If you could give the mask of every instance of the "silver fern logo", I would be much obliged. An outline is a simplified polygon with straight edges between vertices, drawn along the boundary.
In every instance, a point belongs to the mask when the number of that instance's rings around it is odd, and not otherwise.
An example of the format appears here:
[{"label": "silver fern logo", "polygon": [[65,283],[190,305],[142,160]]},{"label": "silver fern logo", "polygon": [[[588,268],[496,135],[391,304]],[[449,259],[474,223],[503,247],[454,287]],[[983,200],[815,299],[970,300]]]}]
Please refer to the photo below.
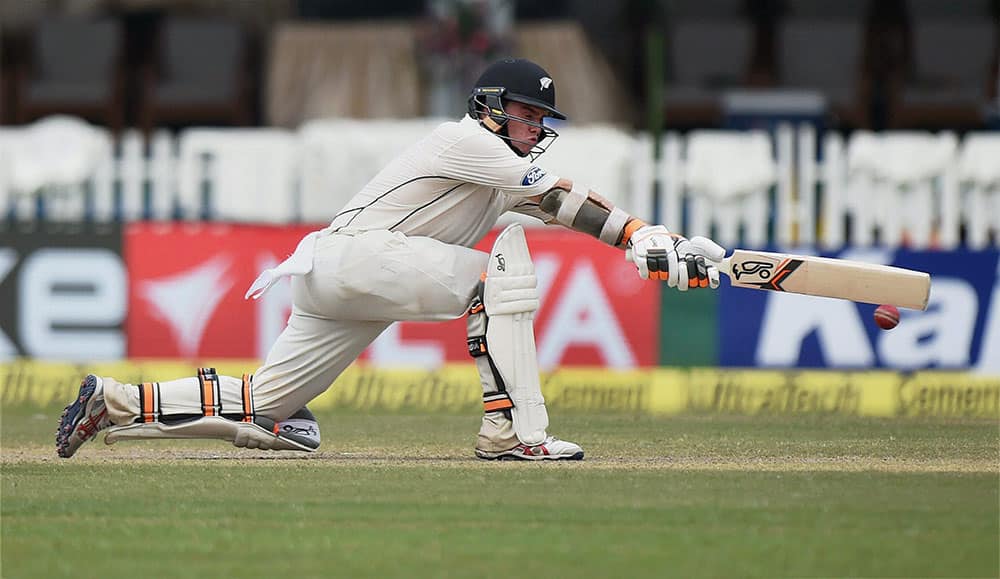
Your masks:
[{"label": "silver fern logo", "polygon": [[551,78],[547,77],[542,77],[539,79],[540,85],[542,90],[548,89],[552,83],[553,82]]}]

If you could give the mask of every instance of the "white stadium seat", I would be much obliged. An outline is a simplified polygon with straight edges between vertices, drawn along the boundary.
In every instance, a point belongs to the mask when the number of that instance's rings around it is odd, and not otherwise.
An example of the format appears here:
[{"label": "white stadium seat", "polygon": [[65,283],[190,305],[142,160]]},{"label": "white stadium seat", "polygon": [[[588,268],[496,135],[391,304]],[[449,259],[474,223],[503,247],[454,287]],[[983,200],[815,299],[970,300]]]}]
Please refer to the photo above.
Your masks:
[{"label": "white stadium seat", "polygon": [[621,206],[627,210],[631,209],[633,178],[632,170],[637,140],[625,131],[609,126],[598,126],[578,127],[564,125],[556,128],[559,135],[537,162],[546,171],[588,187],[617,205]]},{"label": "white stadium seat", "polygon": [[995,237],[1000,238],[1000,133],[971,133],[966,135],[959,150],[958,172],[964,195],[963,214],[967,227],[967,243],[971,248],[981,249],[989,246],[989,235],[991,228]]},{"label": "white stadium seat", "polygon": [[[297,185],[299,169],[299,145],[293,133],[282,129],[209,129],[197,128],[183,131],[179,136],[177,177],[178,199],[184,216],[189,219],[198,219],[205,215],[217,220],[262,223],[285,223],[297,220]],[[208,207],[204,205],[203,193],[208,189]]]},{"label": "white stadium seat", "polygon": [[[56,221],[77,221],[85,218],[87,189],[100,193],[111,189],[100,185],[110,180],[110,168],[113,157],[113,143],[109,132],[105,129],[93,126],[76,117],[60,115],[43,118],[34,123],[16,128],[3,128],[0,133],[0,201],[5,211],[12,205],[18,219],[35,219],[35,199],[44,199],[44,219]],[[91,199],[91,203],[99,204],[99,200]]]},{"label": "white stadium seat", "polygon": [[[303,147],[302,213],[305,222],[327,222],[385,165],[405,149],[419,141],[446,119],[384,120],[323,119],[305,123],[299,132]],[[636,153],[637,140],[624,131],[609,127],[559,127],[560,135],[538,161],[538,165],[559,176],[566,176],[597,191],[612,201],[628,208],[634,184],[632,168]]]},{"label": "white stadium seat", "polygon": [[13,208],[19,193],[13,186],[13,177],[15,157],[23,140],[24,129],[19,127],[0,126],[0,209],[5,214]]},{"label": "white stadium seat", "polygon": [[[951,248],[958,243],[958,203],[955,175],[956,136],[948,132],[938,134],[910,131],[897,131],[878,133],[856,131],[847,145],[847,180],[846,205],[852,216],[852,244],[866,246],[874,243],[874,227],[881,232],[881,243],[896,246],[906,243],[919,249],[936,244]],[[936,241],[933,225],[936,221],[939,225]]]},{"label": "white stadium seat", "polygon": [[716,239],[724,245],[732,246],[739,242],[738,228],[742,220],[745,233],[743,243],[761,247],[767,244],[768,202],[768,190],[777,182],[777,168],[769,135],[762,131],[730,131],[705,130],[693,131],[688,135],[685,160],[683,164],[683,180],[689,203],[689,217],[685,235],[710,235],[712,222],[717,226]]},{"label": "white stadium seat", "polygon": [[343,119],[321,119],[307,122],[297,131],[302,147],[301,217],[303,221],[311,223],[329,222],[357,192],[361,190],[384,166],[401,152],[421,139],[447,119],[371,120]]},{"label": "white stadium seat", "polygon": [[[688,235],[713,235],[723,244],[842,247],[845,242],[861,248],[878,243],[887,246],[955,248],[963,239],[970,248],[996,247],[1000,231],[1000,136],[997,132],[970,133],[960,142],[952,132],[854,131],[847,140],[831,130],[820,139],[811,127],[783,125],[775,132],[699,130],[684,134],[669,132],[662,136],[660,159],[654,159],[651,136],[609,126],[564,126],[537,164],[549,172],[589,187],[630,213]],[[165,130],[156,131],[147,142],[137,130],[124,129],[115,144],[109,132],[74,117],[58,116],[21,126],[0,128],[0,211],[18,220],[99,221],[184,218],[257,223],[326,223],[384,166],[447,119],[431,118],[400,120],[321,119],[308,122],[297,131],[271,128],[190,128],[175,136]],[[508,213],[500,221],[539,225],[537,220]],[[661,186],[653,192],[654,177]]]}]

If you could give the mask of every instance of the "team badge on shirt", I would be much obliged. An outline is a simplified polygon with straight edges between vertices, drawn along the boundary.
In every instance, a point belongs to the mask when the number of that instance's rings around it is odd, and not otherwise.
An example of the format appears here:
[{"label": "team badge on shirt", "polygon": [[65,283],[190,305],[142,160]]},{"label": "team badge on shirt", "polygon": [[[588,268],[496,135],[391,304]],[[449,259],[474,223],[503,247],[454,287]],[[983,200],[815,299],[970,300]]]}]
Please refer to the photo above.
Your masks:
[{"label": "team badge on shirt", "polygon": [[533,166],[527,171],[522,180],[522,186],[532,186],[545,176],[546,172],[541,167]]}]

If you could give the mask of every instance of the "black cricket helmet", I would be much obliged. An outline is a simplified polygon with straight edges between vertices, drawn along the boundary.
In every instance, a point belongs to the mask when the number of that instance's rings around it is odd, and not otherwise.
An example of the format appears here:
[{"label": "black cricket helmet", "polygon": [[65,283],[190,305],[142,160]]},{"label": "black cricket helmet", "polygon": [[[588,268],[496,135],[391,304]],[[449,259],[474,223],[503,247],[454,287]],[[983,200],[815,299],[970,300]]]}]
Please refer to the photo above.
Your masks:
[{"label": "black cricket helmet", "polygon": [[[468,99],[468,112],[471,117],[478,120],[480,124],[506,141],[519,156],[531,155],[532,160],[545,151],[558,134],[550,127],[508,114],[504,107],[504,101],[514,101],[543,109],[548,117],[563,120],[568,118],[555,107],[555,83],[543,68],[530,60],[509,58],[498,61],[486,68],[477,81]],[[513,144],[506,127],[510,119],[540,128],[539,139],[528,153],[521,153]],[[544,147],[539,146],[546,138],[550,142]]]}]

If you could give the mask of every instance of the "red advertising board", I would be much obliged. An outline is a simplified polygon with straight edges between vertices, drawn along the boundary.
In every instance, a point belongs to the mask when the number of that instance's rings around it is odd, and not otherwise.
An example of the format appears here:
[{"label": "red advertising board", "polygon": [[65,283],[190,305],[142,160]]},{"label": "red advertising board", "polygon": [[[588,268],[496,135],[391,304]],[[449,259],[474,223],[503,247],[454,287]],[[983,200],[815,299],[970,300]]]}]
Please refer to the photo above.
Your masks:
[{"label": "red advertising board", "polygon": [[[313,227],[277,227],[189,224],[132,224],[125,233],[124,253],[129,275],[128,352],[129,357],[212,358],[262,358],[285,324],[290,310],[290,291],[287,279],[273,287],[260,301],[245,301],[242,296],[260,270],[278,264]],[[658,285],[638,279],[633,266],[625,261],[622,253],[584,235],[556,228],[527,229],[528,242],[539,282],[541,305],[535,324],[539,363],[544,369],[562,365],[602,365],[624,368],[657,364],[659,310]],[[450,361],[468,361],[465,342],[465,320],[442,323],[399,323],[387,330],[363,355],[376,364],[427,367]],[[496,234],[489,235],[477,248],[488,250]]]}]

